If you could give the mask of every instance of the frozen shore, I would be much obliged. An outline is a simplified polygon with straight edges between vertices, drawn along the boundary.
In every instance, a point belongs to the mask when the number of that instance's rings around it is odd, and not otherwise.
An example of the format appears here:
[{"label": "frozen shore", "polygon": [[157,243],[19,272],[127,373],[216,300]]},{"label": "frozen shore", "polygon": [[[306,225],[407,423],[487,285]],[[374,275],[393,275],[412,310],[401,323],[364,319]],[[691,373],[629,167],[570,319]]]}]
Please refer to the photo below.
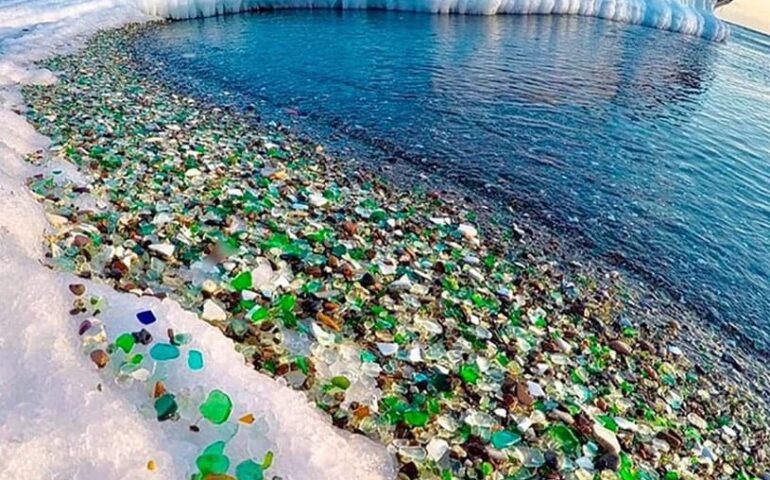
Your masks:
[{"label": "frozen shore", "polygon": [[[250,129],[242,118],[175,95],[134,70],[119,46],[124,34],[105,34],[81,56],[50,62],[62,81],[32,62],[77,47],[98,28],[146,18],[121,2],[59,3],[36,21],[22,8],[0,22],[0,172],[0,302],[6,309],[0,323],[0,477],[137,478],[182,478],[194,473],[204,447],[225,439],[233,467],[245,459],[264,465],[269,452],[276,454],[266,474],[296,479],[393,478],[390,457],[380,444],[344,433],[286,383],[303,390],[344,429],[366,432],[399,453],[401,475],[439,475],[436,464],[469,478],[493,469],[496,475],[526,467],[567,478],[588,478],[596,470],[617,470],[641,478],[759,478],[767,467],[763,409],[747,413],[746,405],[762,406],[761,400],[714,379],[690,362],[673,342],[677,331],[651,332],[614,314],[620,295],[587,277],[578,289],[550,259],[528,260],[526,275],[506,259],[504,245],[487,236],[471,214],[435,198],[411,196],[369,178],[346,180],[319,151],[278,129]],[[175,231],[182,220],[235,233],[258,221],[260,230],[239,238],[242,248],[229,263],[223,258],[214,284],[203,281],[211,271],[184,254],[187,247],[206,247],[198,229]],[[141,358],[151,376],[126,365],[151,349],[136,345],[117,347],[121,334],[145,328],[155,340],[186,354],[174,363]],[[285,337],[268,350],[261,344],[268,326],[263,315],[280,315],[283,335],[299,324],[300,340],[327,344],[308,353],[304,362],[285,352]],[[253,209],[254,217],[208,212],[180,213],[175,202],[164,206],[168,194],[181,186],[193,189],[176,200],[206,199],[210,205]],[[222,425],[199,417],[198,405],[215,389],[226,393],[233,406]],[[261,274],[287,263],[293,278],[268,295],[253,286]],[[179,420],[158,421],[158,381],[179,399]],[[97,317],[109,339],[85,344],[78,328]],[[170,156],[138,176],[131,163],[161,149]],[[376,326],[357,327],[356,308],[372,307],[377,297]],[[357,292],[358,298],[323,297],[327,285]],[[24,120],[26,101],[33,105],[28,117],[53,139],[53,147]],[[328,223],[336,201],[354,221]],[[142,126],[129,136],[115,130],[116,121]],[[291,219],[277,226],[268,222],[272,207]],[[119,213],[120,220],[110,231],[99,212]],[[188,353],[201,352],[205,368],[191,368]],[[310,244],[313,262],[291,262]],[[158,321],[147,326],[136,314],[151,310]],[[347,344],[326,367],[328,347]],[[454,303],[446,319],[434,298]],[[110,355],[106,368],[97,368],[103,357],[88,355],[97,349]],[[435,386],[450,389],[452,396],[430,398]],[[25,101],[19,94],[20,82],[46,85],[27,88]],[[244,204],[245,190],[261,197],[251,205]],[[204,275],[199,281],[180,275],[190,269]],[[355,383],[363,370],[378,381]],[[225,334],[237,340],[256,373]],[[172,175],[153,187],[154,174]],[[176,341],[167,329],[192,337]],[[55,273],[42,263],[79,274]],[[314,389],[302,383],[310,376],[318,379]],[[384,367],[384,375],[371,366],[372,357]],[[147,88],[140,102],[132,88]],[[452,362],[428,346],[441,346]],[[129,162],[111,157],[118,150]],[[433,237],[414,240],[425,230]],[[257,185],[243,181],[263,177]]]},{"label": "frozen shore", "polygon": [[[99,35],[81,55],[46,62],[62,79],[57,86],[25,89],[30,121],[54,139],[53,166],[30,180],[29,186],[58,224],[48,237],[51,266],[110,284],[117,290],[172,298],[235,341],[256,369],[304,392],[343,429],[365,433],[397,454],[402,478],[470,478],[536,474],[559,478],[589,478],[600,471],[609,478],[753,478],[764,473],[766,422],[762,401],[735,381],[721,381],[708,363],[685,355],[691,337],[675,320],[656,327],[621,311],[628,291],[588,270],[568,270],[553,257],[532,256],[527,233],[496,237],[472,212],[440,194],[410,194],[324,155],[322,148],[280,127],[258,124],[251,113],[219,108],[169,90],[150,73],[136,70],[127,47],[131,31]],[[747,365],[734,358],[735,378]],[[35,155],[31,162],[48,165],[47,157]],[[79,175],[66,174],[77,164]]]}]

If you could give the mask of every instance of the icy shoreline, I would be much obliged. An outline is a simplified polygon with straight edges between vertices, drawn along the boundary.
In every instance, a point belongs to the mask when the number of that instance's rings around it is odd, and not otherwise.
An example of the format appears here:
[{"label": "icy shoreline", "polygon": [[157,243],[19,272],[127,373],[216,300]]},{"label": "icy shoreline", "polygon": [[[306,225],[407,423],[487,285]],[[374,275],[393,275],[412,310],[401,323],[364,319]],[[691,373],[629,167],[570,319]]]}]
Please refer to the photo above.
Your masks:
[{"label": "icy shoreline", "polygon": [[206,367],[196,372],[171,368],[163,382],[178,391],[205,392],[217,388],[232,396],[234,415],[254,415],[253,425],[238,424],[239,434],[229,442],[227,453],[235,459],[252,458],[258,462],[268,450],[276,455],[267,476],[277,474],[289,479],[382,479],[391,477],[390,459],[381,446],[335,429],[302,395],[252,370],[235,351],[232,342],[172,301],[119,293],[94,283],[44,268],[42,240],[51,227],[42,208],[31,196],[24,179],[41,171],[24,162],[25,155],[48,148],[49,140],[35,132],[25,121],[19,89],[22,84],[52,84],[57,80],[52,73],[34,66],[37,60],[79,49],[95,31],[149,19],[130,3],[113,1],[48,2],[28,6],[20,3],[0,5],[0,265],[0,303],[4,310],[0,320],[0,447],[0,478],[75,478],[82,479],[185,478],[194,473],[197,455],[211,442],[233,433],[202,425],[200,435],[192,434],[186,423],[159,424],[152,413],[139,411],[147,396],[139,385],[118,385],[82,353],[77,331],[83,315],[72,316],[73,296],[67,285],[83,283],[89,295],[104,299],[105,306],[99,315],[111,340],[120,332],[138,330],[135,312],[151,309],[159,317],[156,325],[149,329],[156,338],[163,338],[166,328],[192,335],[194,348],[202,352]]},{"label": "icy shoreline", "polygon": [[[97,386],[104,381],[90,360],[78,350],[77,321],[69,313],[73,297],[67,290],[72,282],[85,283],[88,293],[107,297],[107,307],[101,316],[112,339],[119,332],[137,330],[135,312],[151,308],[160,320],[152,332],[155,337],[162,337],[166,327],[193,335],[194,347],[204,352],[207,365],[203,373],[172,375],[168,385],[177,390],[204,384],[206,390],[219,387],[232,395],[239,414],[254,413],[269,430],[248,438],[238,437],[227,450],[236,458],[261,458],[267,450],[277,453],[271,472],[295,479],[352,478],[387,478],[390,467],[383,449],[361,439],[355,440],[333,428],[298,393],[282,387],[242,365],[244,359],[233,351],[233,343],[172,301],[116,293],[109,288],[61,274],[55,274],[39,265],[43,252],[39,245],[49,226],[41,207],[32,199],[23,180],[38,172],[23,162],[23,155],[46,147],[48,141],[33,131],[14,110],[22,106],[15,81],[51,82],[53,78],[47,71],[34,69],[22,52],[32,47],[18,40],[3,45],[13,45],[13,65],[25,65],[25,69],[9,69],[10,62],[4,62],[2,128],[0,153],[0,259],[6,267],[0,274],[6,288],[0,294],[0,304],[7,305],[6,315],[0,320],[4,333],[0,340],[0,436],[0,476],[43,478],[61,475],[67,478],[146,478],[149,460],[158,468],[153,474],[159,478],[180,478],[190,473],[201,449],[222,432],[207,429],[199,438],[190,435],[187,424],[161,424],[139,413],[135,407],[147,396],[140,391],[108,386],[102,389]],[[58,48],[72,48],[65,35],[89,32],[87,25],[75,26],[65,13],[50,25],[31,29],[41,42],[61,33]],[[677,363],[680,353],[675,354],[662,350],[667,362]],[[35,60],[56,52],[36,52]],[[81,21],[99,23],[86,15]],[[73,413],[62,420],[64,411]]]},{"label": "icy shoreline", "polygon": [[[565,444],[567,472],[578,462],[582,469],[565,478],[585,478],[592,469],[619,468],[614,444],[603,444],[610,452],[602,455],[590,433],[591,418],[603,418],[622,440],[625,475],[633,474],[629,462],[646,472],[671,470],[705,479],[737,466],[734,445],[723,440],[739,431],[743,442],[763,454],[757,420],[741,414],[732,400],[726,418],[712,398],[745,398],[743,393],[694,367],[682,352],[689,335],[679,335],[676,323],[656,329],[637,318],[615,317],[613,308],[626,294],[593,277],[572,283],[553,256],[523,256],[519,267],[498,255],[519,250],[495,236],[449,198],[413,195],[359,173],[346,174],[310,141],[301,141],[280,127],[252,122],[250,115],[199,102],[161,84],[154,74],[136,70],[120,32],[100,35],[82,55],[50,60],[51,68],[62,72],[62,82],[52,89],[30,88],[25,91],[34,125],[56,138],[61,158],[81,166],[93,194],[101,194],[123,218],[114,232],[101,228],[96,246],[78,240],[78,226],[96,228],[102,223],[98,213],[69,207],[69,202],[82,196],[75,185],[46,184],[47,174],[31,185],[49,212],[68,216],[77,229],[64,225],[49,237],[55,262],[99,278],[120,290],[165,292],[197,310],[243,346],[258,345],[251,358],[257,368],[310,391],[322,409],[333,412],[337,427],[368,431],[399,452],[403,471],[437,474],[431,459],[439,459],[461,478],[475,478],[474,469],[514,471],[517,458],[540,465],[553,436]],[[318,371],[328,363],[325,345],[358,344],[377,371],[337,365],[332,375]],[[371,405],[340,404],[339,390],[351,387],[360,375],[375,375],[385,397]],[[278,270],[290,263],[294,279],[272,295],[248,290],[253,281],[264,287],[264,256]],[[285,332],[312,333],[317,341],[301,368],[294,349],[273,335],[277,325]],[[208,287],[184,275],[199,265],[188,249],[209,252],[220,266]],[[237,250],[222,256],[207,239],[221,231],[239,237]],[[424,413],[425,379],[445,371],[435,385],[454,395],[434,398]],[[561,405],[558,415],[544,418],[531,396],[546,397],[551,408]],[[636,401],[650,402],[643,414],[626,398],[636,387],[642,390]],[[380,316],[375,327],[357,315],[371,310]],[[132,161],[114,163],[111,156],[126,149]],[[434,304],[439,297],[460,307],[464,313]],[[461,421],[474,433],[469,438],[454,430]],[[576,442],[585,442],[582,459],[574,458]],[[726,430],[712,423],[718,414],[727,420]],[[161,242],[167,253],[146,251]],[[221,307],[206,313],[210,298]],[[108,269],[98,258],[115,259]],[[702,460],[696,466],[688,462],[693,454]],[[103,247],[124,244],[131,251]],[[561,423],[578,422],[575,431]],[[496,466],[483,461],[494,454]],[[583,366],[569,374],[574,361]],[[662,454],[673,448],[674,460]],[[587,357],[599,364],[584,366]]]}]

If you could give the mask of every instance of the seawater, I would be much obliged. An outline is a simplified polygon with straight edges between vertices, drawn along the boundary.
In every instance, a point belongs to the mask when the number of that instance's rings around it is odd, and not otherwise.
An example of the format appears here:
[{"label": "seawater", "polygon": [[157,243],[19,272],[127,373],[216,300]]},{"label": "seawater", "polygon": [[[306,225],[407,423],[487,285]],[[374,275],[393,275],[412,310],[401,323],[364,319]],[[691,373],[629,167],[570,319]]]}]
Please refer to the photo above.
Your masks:
[{"label": "seawater", "polygon": [[613,259],[718,324],[732,323],[761,347],[767,347],[770,310],[770,37],[735,27],[726,43],[585,17],[549,16],[446,16],[396,12],[284,11],[176,22],[155,30],[138,45],[148,61],[162,64],[173,79],[239,102],[253,102],[273,118],[293,119],[326,142],[358,152],[374,164],[385,161],[415,165],[478,194],[510,203],[591,250],[597,256]]}]

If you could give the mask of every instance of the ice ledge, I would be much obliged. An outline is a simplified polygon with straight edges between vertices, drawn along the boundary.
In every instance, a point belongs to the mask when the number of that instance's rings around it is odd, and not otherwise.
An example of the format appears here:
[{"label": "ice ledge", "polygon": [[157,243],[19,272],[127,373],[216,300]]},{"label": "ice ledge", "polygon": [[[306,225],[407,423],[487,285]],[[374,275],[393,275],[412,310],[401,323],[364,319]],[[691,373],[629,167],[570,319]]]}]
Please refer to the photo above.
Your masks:
[{"label": "ice ledge", "polygon": [[369,9],[454,14],[498,15],[503,14],[574,15],[589,16],[699,36],[720,42],[727,38],[729,30],[725,23],[716,18],[713,12],[716,4],[728,0],[175,0],[137,0],[141,9],[151,15],[172,19],[184,19],[250,11],[299,8],[314,9],[345,9],[356,10]]}]

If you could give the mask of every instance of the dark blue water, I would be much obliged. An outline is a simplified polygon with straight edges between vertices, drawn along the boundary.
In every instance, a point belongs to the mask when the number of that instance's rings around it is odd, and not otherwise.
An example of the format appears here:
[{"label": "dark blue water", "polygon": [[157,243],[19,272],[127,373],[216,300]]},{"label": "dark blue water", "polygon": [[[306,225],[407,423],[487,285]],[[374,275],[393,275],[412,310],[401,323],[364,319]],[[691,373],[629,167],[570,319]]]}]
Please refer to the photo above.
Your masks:
[{"label": "dark blue water", "polygon": [[770,310],[770,38],[737,28],[727,44],[589,18],[534,16],[508,17],[443,16],[381,12],[294,11],[236,16],[174,23],[157,30],[140,43],[151,61],[160,61],[177,77],[210,91],[238,93],[239,101],[255,101],[264,112],[287,112],[299,120],[299,125],[380,163],[385,157],[397,164],[417,164],[480,194],[512,204],[587,246],[597,255],[612,259],[719,322],[733,322],[758,341],[766,342]]}]

